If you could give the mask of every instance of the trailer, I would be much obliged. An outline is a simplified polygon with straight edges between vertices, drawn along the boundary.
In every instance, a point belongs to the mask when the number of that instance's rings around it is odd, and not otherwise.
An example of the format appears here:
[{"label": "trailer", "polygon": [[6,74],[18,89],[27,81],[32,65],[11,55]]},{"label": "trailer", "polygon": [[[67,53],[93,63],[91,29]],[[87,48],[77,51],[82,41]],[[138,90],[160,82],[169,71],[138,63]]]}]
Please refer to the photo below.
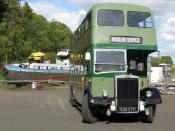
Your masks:
[{"label": "trailer", "polygon": [[154,84],[159,83],[164,81],[164,79],[163,71],[162,67],[151,67],[150,79],[150,83],[156,83]]}]

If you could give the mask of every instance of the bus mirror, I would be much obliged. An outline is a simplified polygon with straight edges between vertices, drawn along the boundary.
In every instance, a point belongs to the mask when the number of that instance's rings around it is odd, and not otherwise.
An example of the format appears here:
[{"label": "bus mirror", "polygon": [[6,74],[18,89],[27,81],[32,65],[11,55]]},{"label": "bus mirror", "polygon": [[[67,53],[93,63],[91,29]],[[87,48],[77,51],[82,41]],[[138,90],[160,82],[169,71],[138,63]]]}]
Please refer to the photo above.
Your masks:
[{"label": "bus mirror", "polygon": [[85,60],[90,60],[91,58],[90,52],[86,52],[85,55]]}]

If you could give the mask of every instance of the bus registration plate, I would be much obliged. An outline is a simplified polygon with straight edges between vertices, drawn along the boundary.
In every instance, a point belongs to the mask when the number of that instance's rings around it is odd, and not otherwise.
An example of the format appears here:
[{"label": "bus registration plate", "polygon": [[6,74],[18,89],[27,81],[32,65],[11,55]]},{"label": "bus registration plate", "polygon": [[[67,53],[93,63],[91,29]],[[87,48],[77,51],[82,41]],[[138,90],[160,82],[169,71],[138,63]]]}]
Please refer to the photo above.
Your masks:
[{"label": "bus registration plate", "polygon": [[136,107],[119,107],[119,112],[136,112],[137,111]]}]

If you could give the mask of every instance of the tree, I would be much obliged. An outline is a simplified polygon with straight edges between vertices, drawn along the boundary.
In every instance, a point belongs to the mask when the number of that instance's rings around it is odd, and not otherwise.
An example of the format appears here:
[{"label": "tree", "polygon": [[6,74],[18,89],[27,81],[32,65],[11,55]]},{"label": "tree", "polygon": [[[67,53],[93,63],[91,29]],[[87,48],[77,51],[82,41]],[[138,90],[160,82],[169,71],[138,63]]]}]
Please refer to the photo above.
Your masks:
[{"label": "tree", "polygon": [[173,73],[175,77],[175,65],[173,65]]},{"label": "tree", "polygon": [[173,62],[171,56],[161,56],[161,58],[160,63],[164,63],[173,65]]},{"label": "tree", "polygon": [[1,54],[0,52],[1,57],[0,61],[1,65],[4,65],[8,63],[8,57],[12,51],[12,42],[7,38],[9,37],[4,36],[0,36],[0,50]]},{"label": "tree", "polygon": [[3,0],[0,0],[0,21],[2,21],[2,19],[3,19],[6,8],[5,3],[4,4]]},{"label": "tree", "polygon": [[162,63],[169,64],[173,65],[173,62],[171,56],[161,56],[161,59],[160,59],[156,57],[151,57],[151,63],[152,67],[158,67],[160,63],[161,64]]},{"label": "tree", "polygon": [[160,59],[156,57],[151,57],[151,66],[154,67],[158,67],[160,63]]},{"label": "tree", "polygon": [[73,34],[72,33],[68,27],[64,24],[59,22],[53,21],[49,24],[47,31],[48,29],[48,36],[49,38],[52,42],[51,49],[55,52],[56,52],[62,48],[68,48],[71,41],[71,38]]},{"label": "tree", "polygon": [[57,51],[61,49],[62,48],[68,48],[71,41],[72,35],[73,35],[69,28],[64,24],[59,22],[54,21],[50,22],[46,20],[46,18],[33,12],[28,3],[26,1],[23,6],[20,4],[18,0],[0,0],[0,10],[1,8],[0,16],[2,17],[0,20],[0,70],[5,64],[17,62],[22,62],[26,61],[27,57],[33,52],[41,51],[46,53],[48,58],[54,61]]}]

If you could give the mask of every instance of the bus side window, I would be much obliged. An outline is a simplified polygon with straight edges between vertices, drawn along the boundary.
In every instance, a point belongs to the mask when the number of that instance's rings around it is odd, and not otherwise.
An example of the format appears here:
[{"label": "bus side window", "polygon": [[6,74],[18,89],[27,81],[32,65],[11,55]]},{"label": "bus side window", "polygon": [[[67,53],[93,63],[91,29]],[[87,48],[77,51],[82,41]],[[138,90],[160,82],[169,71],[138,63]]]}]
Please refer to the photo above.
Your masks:
[{"label": "bus side window", "polygon": [[[69,71],[71,76],[72,76],[72,68],[71,66]],[[47,66],[47,68],[48,68],[48,67]]]},{"label": "bus side window", "polygon": [[79,71],[78,67],[76,67],[75,72],[75,76],[78,76],[79,75]]},{"label": "bus side window", "polygon": [[86,63],[85,70],[84,71],[85,75],[90,75],[91,74],[91,70],[89,62],[87,65]]},{"label": "bus side window", "polygon": [[72,76],[75,76],[75,68],[73,66],[72,72]]},{"label": "bus side window", "polygon": [[86,68],[86,75],[89,75],[89,65],[87,63]]},{"label": "bus side window", "polygon": [[87,72],[87,67],[84,67],[84,71],[83,75],[86,75],[88,71]]}]

